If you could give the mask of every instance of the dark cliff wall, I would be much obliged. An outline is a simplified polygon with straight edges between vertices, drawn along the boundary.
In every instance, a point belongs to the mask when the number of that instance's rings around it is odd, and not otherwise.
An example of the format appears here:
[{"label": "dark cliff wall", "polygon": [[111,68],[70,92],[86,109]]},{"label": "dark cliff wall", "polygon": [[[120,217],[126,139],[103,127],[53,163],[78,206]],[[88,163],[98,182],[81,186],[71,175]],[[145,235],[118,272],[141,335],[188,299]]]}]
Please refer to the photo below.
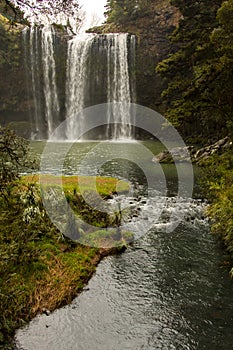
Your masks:
[{"label": "dark cliff wall", "polygon": [[[31,136],[31,132],[35,131],[35,125],[33,124],[34,116],[34,106],[31,77],[31,66],[29,34],[29,28],[14,22],[13,26],[9,21],[8,18],[0,14],[0,124],[7,125],[16,130],[18,134],[27,138]],[[67,35],[63,28],[54,26],[56,34],[54,37],[54,45],[56,65],[56,79],[61,110],[61,114],[64,120],[65,108],[65,95],[64,91],[66,71],[67,39]],[[41,111],[42,115],[41,119],[45,119],[43,83],[41,83],[43,79],[43,68],[41,64],[38,68],[39,72],[37,78],[40,89],[38,92],[38,103],[41,102],[42,107]],[[39,95],[42,101],[39,101]]]},{"label": "dark cliff wall", "polygon": [[89,31],[98,33],[121,32],[128,32],[136,35],[137,39],[136,62],[137,103],[141,104],[161,112],[161,99],[160,95],[163,88],[163,83],[160,77],[156,76],[155,69],[157,63],[164,59],[171,51],[171,45],[168,40],[169,33],[170,35],[178,24],[180,17],[180,12],[175,7],[171,5],[169,0],[161,0],[159,1],[152,1],[148,3],[148,8],[145,15],[123,24],[119,25],[112,23],[90,29]]},{"label": "dark cliff wall", "polygon": [[27,121],[28,118],[25,115],[29,109],[29,102],[27,98],[27,84],[25,76],[24,55],[24,50],[21,31],[23,27],[19,25],[11,27],[7,19],[0,15],[0,123],[5,124],[14,121]]}]

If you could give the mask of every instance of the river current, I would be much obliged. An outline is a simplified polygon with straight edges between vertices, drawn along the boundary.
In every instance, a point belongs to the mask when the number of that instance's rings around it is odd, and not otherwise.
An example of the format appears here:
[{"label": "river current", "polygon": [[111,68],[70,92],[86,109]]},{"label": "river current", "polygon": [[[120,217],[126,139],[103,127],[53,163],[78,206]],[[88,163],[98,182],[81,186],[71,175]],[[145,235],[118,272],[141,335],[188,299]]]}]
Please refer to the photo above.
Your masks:
[{"label": "river current", "polygon": [[[204,216],[206,203],[198,198],[198,187],[194,192],[195,199],[185,198],[175,201],[176,181],[176,172],[173,165],[164,167],[168,185],[166,207],[161,217],[147,234],[137,240],[123,254],[105,258],[99,265],[96,272],[82,292],[71,304],[48,315],[40,315],[24,328],[19,330],[16,335],[16,348],[26,350],[138,350],[199,349],[213,349],[230,350],[233,346],[233,285],[229,278],[227,269],[223,267],[224,254],[215,238],[211,235],[208,221]],[[153,208],[144,204],[143,197],[143,177],[138,169],[134,170],[131,165],[130,175],[141,190],[139,207],[144,210],[144,221],[153,216]],[[166,229],[171,223],[171,211],[174,219],[181,218],[179,226],[172,231]],[[115,170],[119,171],[119,163]],[[149,159],[144,161],[149,163]]]}]

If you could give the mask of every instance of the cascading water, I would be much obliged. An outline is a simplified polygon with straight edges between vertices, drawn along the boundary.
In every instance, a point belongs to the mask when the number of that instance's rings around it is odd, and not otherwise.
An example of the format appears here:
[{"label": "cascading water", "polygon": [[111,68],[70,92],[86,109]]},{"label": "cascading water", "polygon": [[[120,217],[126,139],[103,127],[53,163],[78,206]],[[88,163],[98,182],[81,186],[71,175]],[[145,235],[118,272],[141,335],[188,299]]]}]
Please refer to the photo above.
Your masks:
[{"label": "cascading water", "polygon": [[[56,78],[56,68],[54,51],[53,36],[54,34],[52,26],[46,26],[42,31],[42,52],[44,80],[44,92],[46,112],[46,118],[48,126],[48,138],[51,139],[54,130],[56,126],[55,122],[58,118],[60,108],[59,107],[58,95],[57,91]],[[55,139],[57,138],[55,135]]]},{"label": "cascading water", "polygon": [[[100,35],[94,34],[80,34],[75,36],[67,42],[65,36],[57,43],[67,44],[66,71],[61,69],[61,64],[57,67],[57,60],[63,61],[56,54],[61,47],[55,45],[56,34],[51,24],[38,27],[33,25],[27,31],[27,52],[31,85],[30,94],[34,104],[33,123],[33,139],[40,139],[47,138],[51,140],[76,140],[83,130],[85,120],[82,110],[87,107],[103,103],[110,103],[106,117],[106,127],[101,128],[100,135],[93,134],[92,138],[111,139],[117,140],[133,139],[133,131],[131,126],[132,118],[129,108],[130,102],[135,102],[135,81],[134,76],[135,54],[135,37],[125,33],[120,33]],[[55,131],[58,125],[65,119],[67,120],[65,129],[58,135]]]},{"label": "cascading water", "polygon": [[[68,48],[67,71],[66,96],[67,102],[67,139],[75,139],[78,131],[82,134],[82,126],[85,121],[81,112],[88,104],[91,105],[103,102],[109,102],[109,107],[106,119],[107,126],[106,133],[106,140],[111,138],[115,140],[132,138],[131,117],[129,108],[129,104],[135,99],[135,91],[133,81],[131,77],[129,63],[130,59],[133,58],[131,62],[134,65],[135,38],[123,33],[118,33],[114,34],[96,35],[90,34],[85,34],[77,36],[69,42]],[[97,96],[97,92],[102,90],[102,96]],[[131,56],[128,55],[130,50]],[[71,115],[73,118],[68,119]],[[121,102],[116,104],[113,102]],[[77,119],[73,116],[77,115]]]},{"label": "cascading water", "polygon": [[93,36],[91,35],[78,35],[73,39],[68,42],[67,70],[66,91],[66,110],[67,128],[66,133],[67,139],[72,140],[76,139],[78,130],[82,133],[83,122],[84,123],[82,110],[84,109],[85,105],[85,98],[87,75],[87,61],[91,44],[92,44]]},{"label": "cascading water", "polygon": [[[85,121],[82,112],[83,108],[95,104],[106,102],[110,103],[106,119],[107,128],[105,134],[106,139],[113,139],[115,140],[132,138],[131,117],[129,107],[129,103],[135,99],[135,91],[133,81],[131,77],[129,63],[132,57],[132,64],[134,64],[135,39],[124,33],[102,35],[86,34],[77,36],[69,42],[68,47],[67,70],[66,99],[67,139],[76,139],[76,135],[82,133],[82,126]],[[121,104],[114,104],[114,102],[121,102]]]},{"label": "cascading water", "polygon": [[[108,61],[107,59],[108,73],[108,84],[107,88],[108,94],[108,102],[113,102],[113,104],[109,105],[108,114],[108,125],[106,138],[109,138],[109,126],[113,123],[112,137],[114,140],[123,139],[131,139],[131,117],[129,108],[129,104],[131,101],[130,85],[129,72],[128,59],[127,34],[109,34],[107,42],[107,53]],[[114,104],[114,102],[121,102],[121,104]]]},{"label": "cascading water", "polygon": [[[51,139],[54,130],[58,124],[60,107],[59,108],[59,103],[56,80],[56,70],[54,46],[54,39],[53,41],[54,34],[53,29],[50,25],[40,27],[33,25],[29,28],[24,30],[24,38],[26,49],[27,64],[29,65],[28,73],[29,71],[30,84],[29,88],[33,103],[33,110],[31,118],[32,126],[32,139],[39,139],[46,138]],[[58,134],[54,137],[57,138]]]}]

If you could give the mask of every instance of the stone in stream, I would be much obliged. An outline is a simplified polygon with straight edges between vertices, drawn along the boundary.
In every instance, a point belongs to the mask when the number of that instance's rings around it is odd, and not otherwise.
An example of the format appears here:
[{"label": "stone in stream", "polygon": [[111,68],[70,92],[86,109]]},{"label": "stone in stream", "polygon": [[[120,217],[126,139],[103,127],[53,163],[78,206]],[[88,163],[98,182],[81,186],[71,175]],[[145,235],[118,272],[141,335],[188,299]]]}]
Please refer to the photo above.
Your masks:
[{"label": "stone in stream", "polygon": [[170,151],[166,150],[161,152],[152,159],[153,162],[166,163],[174,163],[174,161],[179,162],[186,162],[191,160],[194,163],[199,164],[203,161],[208,159],[211,156],[215,154],[220,154],[228,148],[232,147],[232,142],[228,136],[218,141],[211,145],[206,146],[196,151],[193,146],[181,147],[174,148]]}]

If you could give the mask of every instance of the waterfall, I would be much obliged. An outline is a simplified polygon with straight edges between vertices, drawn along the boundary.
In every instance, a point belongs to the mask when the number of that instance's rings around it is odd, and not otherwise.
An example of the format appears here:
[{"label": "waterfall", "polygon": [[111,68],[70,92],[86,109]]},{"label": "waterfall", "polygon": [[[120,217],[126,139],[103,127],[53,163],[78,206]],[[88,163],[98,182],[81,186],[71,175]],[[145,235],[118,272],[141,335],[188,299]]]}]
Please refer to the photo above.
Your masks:
[{"label": "waterfall", "polygon": [[42,31],[42,51],[43,67],[44,87],[45,107],[46,119],[48,126],[48,138],[51,139],[51,136],[56,126],[56,122],[58,118],[59,114],[59,103],[57,90],[56,79],[56,69],[54,49],[53,38],[54,34],[52,26],[47,25]]},{"label": "waterfall", "polygon": [[84,122],[82,110],[84,109],[85,105],[85,97],[87,81],[87,61],[89,53],[90,48],[92,43],[93,37],[92,35],[78,35],[73,39],[68,42],[67,68],[66,87],[66,110],[67,128],[66,133],[67,139],[72,140],[76,139],[77,131],[78,130],[82,131],[83,124]]},{"label": "waterfall", "polygon": [[[134,58],[135,40],[126,33],[117,34],[94,35],[96,34],[85,34],[77,36],[69,42],[68,47],[67,70],[66,97],[67,139],[76,139],[77,131],[82,132],[82,127],[85,122],[82,111],[88,104],[91,105],[106,102],[110,103],[106,117],[108,125],[105,134],[106,139],[112,139],[116,140],[123,139],[132,139],[131,119],[129,103],[133,101],[135,93],[134,85],[130,75],[129,63],[130,59],[129,54],[129,48]],[[121,102],[121,105],[117,104],[113,102]]]},{"label": "waterfall", "polygon": [[[119,33],[99,35],[95,34],[80,34],[73,37],[63,35],[58,36],[52,25],[32,26],[25,30],[26,57],[30,81],[29,98],[33,103],[32,116],[34,133],[31,139],[68,140],[76,140],[78,135],[84,130],[85,120],[83,111],[86,107],[109,102],[109,107],[105,118],[107,126],[99,129],[100,135],[91,134],[93,138],[110,139],[116,140],[133,138],[132,117],[129,107],[130,102],[135,102],[135,80],[134,76],[135,56],[135,37],[125,33]],[[65,120],[67,121],[64,130],[59,135],[54,132],[59,124]]]},{"label": "waterfall", "polygon": [[[114,140],[125,139],[131,139],[131,119],[129,105],[131,101],[130,84],[129,74],[128,57],[127,34],[111,34],[107,36],[108,41],[107,52],[108,82],[107,88],[108,92],[108,102],[113,102],[113,104],[109,105],[108,112],[108,125],[106,138],[109,138],[109,127],[112,122],[113,124],[112,137]],[[114,104],[114,102],[121,102],[120,108],[118,104]]]},{"label": "waterfall", "polygon": [[40,27],[34,25],[30,25],[32,26],[24,30],[23,34],[25,47],[26,61],[29,80],[29,94],[33,102],[33,106],[30,118],[32,125],[32,132],[31,139],[41,139],[46,138],[51,139],[51,135],[58,124],[59,116],[59,103],[56,80],[56,70],[54,44],[53,36],[54,37],[52,26]]}]

